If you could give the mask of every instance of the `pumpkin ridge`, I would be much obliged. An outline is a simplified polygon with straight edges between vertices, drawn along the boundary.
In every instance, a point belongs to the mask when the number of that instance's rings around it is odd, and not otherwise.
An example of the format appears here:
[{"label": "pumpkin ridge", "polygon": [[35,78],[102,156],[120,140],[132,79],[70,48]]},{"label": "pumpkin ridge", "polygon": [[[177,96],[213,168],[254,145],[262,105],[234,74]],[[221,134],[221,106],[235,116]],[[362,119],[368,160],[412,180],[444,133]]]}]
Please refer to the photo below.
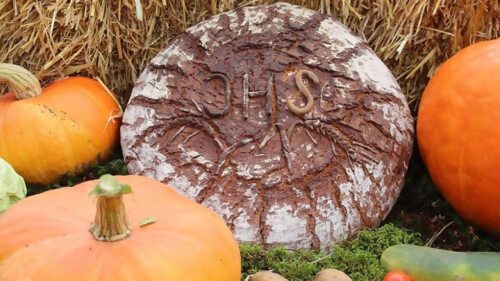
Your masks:
[{"label": "pumpkin ridge", "polygon": [[[36,178],[40,178],[47,170],[51,172],[51,176],[45,181],[52,182],[63,176],[70,166],[74,166],[76,161],[89,165],[98,161],[99,156],[98,152],[104,149],[94,140],[92,132],[75,121],[62,112],[40,104],[29,103],[29,106],[23,110],[24,116],[13,115],[6,112],[6,118],[3,123],[17,124],[24,123],[24,120],[31,120],[32,128],[30,131],[15,126],[6,132],[5,137],[0,140],[0,147],[14,147],[19,143],[22,145],[26,143],[24,140],[38,136],[38,141],[34,142],[28,142],[30,146],[24,145],[24,152],[14,151],[6,151],[2,152],[3,157],[17,169],[26,171],[24,176],[28,182],[37,183]],[[39,162],[35,165],[27,159],[34,154],[43,154],[48,152],[54,156],[49,159],[40,157]],[[54,144],[48,149],[44,149],[46,143]],[[68,145],[65,145],[65,139],[73,140]],[[16,107],[26,105],[20,103],[13,105]],[[82,169],[85,165],[80,165],[76,172]],[[18,110],[12,110],[12,114],[20,111]],[[0,127],[4,127],[0,122]],[[85,147],[85,149],[80,149],[80,147]],[[62,137],[65,134],[66,138]]]},{"label": "pumpkin ridge", "polygon": [[[7,279],[3,279],[6,274],[15,274],[18,278],[20,270],[22,272],[21,276],[25,276],[33,278],[33,280],[39,280],[32,276],[39,276],[39,273],[49,266],[57,257],[61,257],[73,252],[78,245],[84,245],[88,244],[88,240],[85,241],[85,236],[89,239],[93,239],[88,232],[80,233],[81,232],[70,235],[64,234],[57,235],[49,238],[43,238],[19,249],[6,258],[3,259],[0,263],[0,281],[12,281],[27,280],[25,279],[10,279],[10,277]],[[19,262],[19,260],[23,260],[27,257],[32,256],[44,256],[43,253],[47,254],[49,249],[53,247],[53,245],[61,244],[65,238],[73,242],[67,245],[63,252],[58,252],[56,256],[54,256],[54,252],[50,252],[51,257],[49,258],[37,259],[36,262],[29,262],[30,266],[26,268],[22,268],[14,265],[17,264],[26,264],[26,262]],[[62,281],[65,279],[48,279],[52,281]],[[45,274],[44,273],[45,278],[50,277]],[[78,241],[82,244],[74,243]],[[17,273],[14,271],[19,270]],[[11,266],[10,263],[14,264]]]},{"label": "pumpkin ridge", "polygon": [[[5,270],[2,270],[2,267],[12,259],[15,259],[18,255],[23,253],[23,251],[27,251],[31,248],[36,247],[40,244],[61,239],[61,237],[74,236],[81,236],[82,234],[79,230],[78,232],[68,233],[60,233],[50,236],[45,236],[42,238],[37,239],[26,243],[23,243],[25,247],[21,247],[14,251],[2,257],[0,255],[0,277],[2,277],[2,275]],[[72,247],[68,247],[69,250]],[[76,240],[74,241],[78,241],[80,240]]]},{"label": "pumpkin ridge", "polygon": [[[44,233],[43,237],[36,237],[31,240],[28,239],[20,241],[18,244],[29,246],[41,241],[51,239],[55,239],[69,235],[77,235],[82,233],[86,233],[85,231],[88,227],[87,223],[85,226],[87,226],[82,228],[83,224],[72,223],[66,219],[62,225],[66,226],[70,223],[71,224],[78,227],[82,227],[81,229],[77,228],[71,229],[71,227],[66,227],[63,229],[58,229],[58,231],[54,233],[50,233],[48,234]],[[11,250],[3,254],[0,250],[0,261],[6,257],[10,257],[16,250]],[[1,241],[0,244],[0,249],[4,249],[5,247]],[[19,238],[25,239],[26,236],[21,235]],[[8,238],[2,240],[8,243]],[[5,236],[11,236],[9,235],[1,235],[0,233],[0,237]],[[32,220],[33,218],[31,217],[27,220]],[[10,248],[14,249],[17,247],[12,247]],[[53,227],[55,226],[50,226]]]}]

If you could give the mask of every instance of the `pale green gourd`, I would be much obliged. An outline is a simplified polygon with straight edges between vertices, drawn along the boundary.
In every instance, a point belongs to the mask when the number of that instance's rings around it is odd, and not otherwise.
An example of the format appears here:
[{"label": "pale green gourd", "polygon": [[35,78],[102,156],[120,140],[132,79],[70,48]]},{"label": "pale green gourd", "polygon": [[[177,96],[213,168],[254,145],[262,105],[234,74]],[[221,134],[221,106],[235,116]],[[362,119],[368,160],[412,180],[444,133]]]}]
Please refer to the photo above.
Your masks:
[{"label": "pale green gourd", "polygon": [[384,251],[381,257],[381,265],[388,271],[401,271],[406,273],[415,281],[500,281],[500,253],[492,252],[458,252],[413,245],[401,244],[392,246]]},{"label": "pale green gourd", "polygon": [[15,170],[7,162],[0,158],[0,214],[2,213],[14,204],[20,200],[26,197],[27,190],[25,182],[23,178],[15,172]]}]

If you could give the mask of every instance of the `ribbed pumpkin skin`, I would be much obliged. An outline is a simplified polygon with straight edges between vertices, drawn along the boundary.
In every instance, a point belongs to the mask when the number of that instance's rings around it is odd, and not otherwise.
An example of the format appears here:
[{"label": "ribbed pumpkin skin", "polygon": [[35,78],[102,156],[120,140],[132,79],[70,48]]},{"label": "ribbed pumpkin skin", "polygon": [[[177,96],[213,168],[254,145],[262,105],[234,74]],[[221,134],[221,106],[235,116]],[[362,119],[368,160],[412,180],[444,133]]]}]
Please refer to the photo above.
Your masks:
[{"label": "ribbed pumpkin skin", "polygon": [[76,173],[86,166],[91,165],[108,157],[110,151],[117,141],[118,135],[119,122],[110,118],[120,113],[119,106],[100,83],[92,79],[80,77],[74,77],[56,81],[45,88],[40,96],[23,100],[16,100],[12,92],[0,97],[0,157],[8,161],[27,182],[41,184],[47,184],[57,182],[63,175]]},{"label": "ribbed pumpkin skin", "polygon": [[[97,242],[88,231],[95,215],[95,200],[87,194],[96,185],[97,181],[86,182],[73,188],[64,188],[50,191],[30,197],[20,202],[0,217],[0,281],[11,281],[33,280],[40,281],[182,281],[239,281],[241,272],[239,249],[229,229],[221,218],[206,208],[180,195],[167,186],[153,180],[138,176],[116,176],[119,181],[131,185],[133,192],[123,196],[128,216],[132,229],[131,236],[123,240],[115,242]],[[154,216],[158,221],[140,228],[139,221]]]},{"label": "ribbed pumpkin skin", "polygon": [[433,180],[443,195],[463,218],[476,224],[485,230],[500,233],[500,38],[475,44],[462,50],[444,63],[425,89],[419,109],[417,125],[417,136],[420,151]]}]

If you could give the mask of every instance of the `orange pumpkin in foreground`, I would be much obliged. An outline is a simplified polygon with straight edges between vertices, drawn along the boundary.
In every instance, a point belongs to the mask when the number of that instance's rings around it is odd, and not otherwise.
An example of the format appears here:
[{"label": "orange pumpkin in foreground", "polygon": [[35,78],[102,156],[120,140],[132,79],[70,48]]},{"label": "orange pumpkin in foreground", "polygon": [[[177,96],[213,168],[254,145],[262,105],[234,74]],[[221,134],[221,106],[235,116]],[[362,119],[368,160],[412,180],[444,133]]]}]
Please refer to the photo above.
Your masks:
[{"label": "orange pumpkin in foreground", "polygon": [[9,64],[0,64],[0,82],[8,83],[12,92],[0,97],[0,157],[8,161],[27,182],[41,184],[48,184],[56,182],[64,175],[77,173],[87,166],[95,164],[101,160],[106,159],[118,139],[119,122],[115,120],[115,116],[121,116],[122,111],[117,101],[107,89],[99,82],[90,78],[78,77],[73,77],[55,81],[42,90],[38,81],[33,75],[26,70],[18,66]]},{"label": "orange pumpkin in foreground", "polygon": [[463,218],[472,222],[488,231],[500,233],[500,38],[475,44],[460,51],[444,63],[429,83],[423,94],[418,115],[417,135],[420,152],[433,180],[443,195]]},{"label": "orange pumpkin in foreground", "polygon": [[[203,206],[183,197],[170,188],[154,180],[138,176],[123,176],[114,178],[106,174],[100,181],[86,182],[71,188],[53,190],[22,200],[0,217],[0,280],[11,281],[33,280],[40,281],[227,281],[239,281],[241,270],[239,248],[229,229],[218,215]],[[97,196],[97,201],[89,197],[89,192]],[[141,221],[148,220],[152,223],[141,226]]]}]

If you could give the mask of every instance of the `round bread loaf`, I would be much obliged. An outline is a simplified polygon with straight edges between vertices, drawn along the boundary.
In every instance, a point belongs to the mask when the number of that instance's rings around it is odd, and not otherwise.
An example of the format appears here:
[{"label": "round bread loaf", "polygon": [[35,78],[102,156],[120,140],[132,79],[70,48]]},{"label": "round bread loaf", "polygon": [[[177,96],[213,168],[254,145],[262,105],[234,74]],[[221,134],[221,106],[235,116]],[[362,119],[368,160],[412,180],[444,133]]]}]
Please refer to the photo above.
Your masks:
[{"label": "round bread loaf", "polygon": [[392,208],[402,188],[413,144],[413,124],[406,100],[392,74],[365,42],[330,17],[298,6],[280,3],[244,8],[221,14],[194,26],[171,41],[168,47],[154,58],[139,78],[125,112],[121,131],[123,152],[129,171],[133,174],[146,175],[171,185],[180,192],[214,210],[224,218],[238,240],[266,245],[281,244],[293,249],[304,248],[326,248],[353,235],[359,230],[378,226]]}]

